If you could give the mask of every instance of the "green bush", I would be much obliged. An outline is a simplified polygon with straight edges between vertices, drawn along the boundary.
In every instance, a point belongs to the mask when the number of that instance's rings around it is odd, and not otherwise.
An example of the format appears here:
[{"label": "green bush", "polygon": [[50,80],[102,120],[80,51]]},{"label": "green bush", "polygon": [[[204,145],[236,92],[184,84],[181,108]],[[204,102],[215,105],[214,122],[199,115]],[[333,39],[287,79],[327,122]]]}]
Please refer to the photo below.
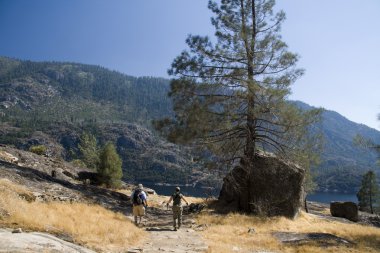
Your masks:
[{"label": "green bush", "polygon": [[35,146],[31,146],[29,149],[29,151],[39,155],[43,155],[45,154],[47,150],[46,146],[42,145],[33,145]]},{"label": "green bush", "polygon": [[115,146],[111,143],[107,143],[101,151],[99,159],[100,160],[98,169],[99,177],[99,181],[104,184],[108,187],[116,187],[114,188],[120,187],[121,183],[121,179],[123,175],[122,170],[122,161],[117,152]]},{"label": "green bush", "polygon": [[87,168],[86,164],[81,160],[79,159],[75,159],[70,162],[76,167],[85,168]]}]

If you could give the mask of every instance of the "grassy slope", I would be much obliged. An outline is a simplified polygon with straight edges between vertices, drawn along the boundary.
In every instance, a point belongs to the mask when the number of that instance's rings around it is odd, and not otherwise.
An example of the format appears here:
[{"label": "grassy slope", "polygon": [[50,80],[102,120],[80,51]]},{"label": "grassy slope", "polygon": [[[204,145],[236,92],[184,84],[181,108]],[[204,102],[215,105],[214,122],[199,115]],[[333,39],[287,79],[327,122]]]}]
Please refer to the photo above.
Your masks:
[{"label": "grassy slope", "polygon": [[63,203],[58,201],[46,202],[30,202],[19,196],[32,196],[32,194],[27,188],[16,184],[6,179],[0,179],[0,226],[5,227],[19,227],[26,231],[30,230],[35,231],[47,232],[59,235],[67,235],[72,238],[75,243],[80,244],[98,251],[108,252],[121,250],[137,244],[144,236],[145,232],[135,227],[123,214],[113,212],[95,204],[77,203]]},{"label": "grassy slope", "polygon": [[[315,215],[302,213],[299,218],[292,220],[280,217],[272,218],[264,218],[239,214],[219,215],[208,210],[197,216],[197,224],[208,224],[205,231],[201,232],[209,247],[209,253],[229,253],[238,247],[240,252],[252,252],[252,250],[261,250],[277,252],[313,252],[317,253],[326,252],[380,252],[380,229],[361,225],[345,223],[324,219]],[[71,237],[77,243],[102,252],[118,252],[138,244],[146,236],[145,232],[135,227],[123,214],[115,213],[97,205],[80,203],[42,202],[28,202],[26,199],[33,194],[25,187],[0,178],[0,227],[20,227],[24,230],[42,231]],[[289,245],[284,245],[278,242],[271,234],[276,231],[301,233],[314,232],[328,233],[351,240],[357,244],[352,247],[340,246],[324,247],[311,244],[301,246]],[[150,206],[164,208],[168,196],[150,196]],[[187,198],[192,203],[203,201],[201,199]],[[246,233],[250,227],[256,229],[254,234]],[[131,191],[123,191],[128,195]]]},{"label": "grassy slope", "polygon": [[[355,253],[367,252],[369,253],[380,252],[380,229],[356,224],[348,224],[336,221],[330,221],[311,214],[302,213],[298,219],[290,220],[282,217],[272,218],[263,218],[239,214],[230,214],[226,216],[217,216],[213,214],[204,214],[198,217],[198,223],[203,224],[207,224],[210,226],[202,233],[210,246],[209,253],[228,253],[233,252],[233,248],[240,248],[239,252],[252,252],[252,250],[258,250],[289,253],[294,252],[302,252],[323,253],[327,252],[336,253],[357,252]],[[311,244],[300,246],[280,244],[271,234],[277,231],[281,232],[314,233],[329,233],[355,242],[357,244],[350,248],[345,246],[323,247]],[[247,232],[249,228],[254,228],[256,233],[250,234]]]}]

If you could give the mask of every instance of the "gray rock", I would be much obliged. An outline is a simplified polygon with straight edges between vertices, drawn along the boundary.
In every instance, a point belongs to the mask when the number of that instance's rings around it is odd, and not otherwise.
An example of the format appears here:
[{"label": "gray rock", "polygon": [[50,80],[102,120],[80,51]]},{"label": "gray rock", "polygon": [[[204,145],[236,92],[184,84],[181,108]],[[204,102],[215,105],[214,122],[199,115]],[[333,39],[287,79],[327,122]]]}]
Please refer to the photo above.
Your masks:
[{"label": "gray rock", "polygon": [[305,233],[283,232],[274,232],[273,235],[276,238],[281,242],[287,244],[296,244],[300,245],[307,244],[317,244],[324,247],[333,246],[337,246],[341,245],[352,246],[354,245],[354,243],[344,238],[339,237],[331,234],[325,233]]},{"label": "gray rock", "polygon": [[249,234],[254,234],[256,232],[254,228],[249,228],[248,231]]},{"label": "gray rock", "polygon": [[220,193],[219,200],[225,203],[233,209],[259,215],[270,216],[284,216],[290,218],[295,218],[299,212],[303,202],[304,191],[303,187],[305,170],[293,164],[288,163],[275,157],[267,155],[256,155],[253,167],[249,167],[243,162],[232,170],[224,179],[224,183]]},{"label": "gray rock", "polygon": [[11,232],[14,233],[22,233],[23,232],[21,228],[16,228],[18,229],[15,229]]},{"label": "gray rock", "polygon": [[359,220],[358,211],[358,206],[356,203],[352,202],[331,202],[330,205],[330,212],[332,216],[336,217],[340,217],[345,218],[351,221],[357,222]]},{"label": "gray rock", "polygon": [[77,253],[94,253],[94,251],[88,249],[75,244],[64,241],[54,236],[44,233],[39,233],[35,232],[31,233],[20,233],[12,234],[12,232],[4,229],[0,229],[0,252],[54,252]]},{"label": "gray rock", "polygon": [[182,209],[184,209],[184,212],[191,213],[200,213],[206,206],[205,204],[199,203],[192,203],[188,206],[186,206]]},{"label": "gray rock", "polygon": [[134,249],[130,249],[126,252],[129,253],[139,253],[143,252],[143,249],[139,248],[132,248]]}]

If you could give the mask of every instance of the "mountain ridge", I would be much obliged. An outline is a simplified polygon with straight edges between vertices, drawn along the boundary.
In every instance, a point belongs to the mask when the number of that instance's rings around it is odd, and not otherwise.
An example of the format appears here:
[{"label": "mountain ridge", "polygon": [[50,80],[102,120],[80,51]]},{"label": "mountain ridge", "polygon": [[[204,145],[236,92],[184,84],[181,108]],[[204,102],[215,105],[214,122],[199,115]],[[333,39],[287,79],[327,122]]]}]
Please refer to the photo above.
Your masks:
[{"label": "mountain ridge", "polygon": [[[4,124],[19,127],[31,127],[43,129],[45,123],[47,128],[50,122],[64,122],[75,125],[108,124],[124,123],[141,125],[145,127],[155,135],[150,123],[154,119],[173,116],[172,105],[170,99],[167,95],[170,87],[170,80],[164,78],[144,77],[133,77],[117,71],[112,71],[100,66],[63,62],[43,62],[21,61],[0,56],[0,118],[4,134]],[[320,127],[325,136],[326,143],[321,165],[313,170],[321,190],[355,191],[360,183],[361,176],[367,170],[372,169],[379,171],[375,164],[377,158],[376,154],[353,145],[352,140],[356,134],[360,134],[367,138],[380,142],[380,132],[363,124],[353,122],[336,112],[329,110],[325,110],[322,116],[323,120]],[[313,107],[301,101],[294,101],[300,107],[306,109]],[[14,138],[7,133],[1,140]],[[164,162],[159,167],[165,171]],[[15,136],[22,133],[13,133]],[[345,180],[341,175],[346,175]]]}]

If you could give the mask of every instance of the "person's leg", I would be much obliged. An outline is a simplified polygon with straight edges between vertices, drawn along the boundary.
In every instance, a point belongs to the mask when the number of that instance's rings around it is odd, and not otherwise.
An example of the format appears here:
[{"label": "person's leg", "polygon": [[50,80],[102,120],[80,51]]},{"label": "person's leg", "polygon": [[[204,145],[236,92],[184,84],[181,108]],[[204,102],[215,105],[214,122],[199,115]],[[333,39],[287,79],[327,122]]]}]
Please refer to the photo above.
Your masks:
[{"label": "person's leg", "polygon": [[177,210],[176,206],[173,206],[172,211],[173,209],[173,227],[176,231],[177,224],[176,223],[176,219],[178,219]]},{"label": "person's leg", "polygon": [[142,204],[141,209],[142,207],[142,213],[140,219],[140,223],[141,223],[144,216],[145,216],[146,210],[144,206]]},{"label": "person's leg", "polygon": [[133,211],[132,209],[133,212],[135,224],[135,225],[139,224],[137,223],[138,219],[137,221],[138,217],[137,218],[138,214],[137,206],[133,206]]},{"label": "person's leg", "polygon": [[178,228],[180,228],[182,224],[182,214],[183,210],[182,207],[179,207],[178,210]]},{"label": "person's leg", "polygon": [[145,210],[143,206],[144,205],[139,205],[138,208],[138,214],[139,220],[139,224],[141,224],[142,218],[142,216],[146,215],[145,214]]}]

